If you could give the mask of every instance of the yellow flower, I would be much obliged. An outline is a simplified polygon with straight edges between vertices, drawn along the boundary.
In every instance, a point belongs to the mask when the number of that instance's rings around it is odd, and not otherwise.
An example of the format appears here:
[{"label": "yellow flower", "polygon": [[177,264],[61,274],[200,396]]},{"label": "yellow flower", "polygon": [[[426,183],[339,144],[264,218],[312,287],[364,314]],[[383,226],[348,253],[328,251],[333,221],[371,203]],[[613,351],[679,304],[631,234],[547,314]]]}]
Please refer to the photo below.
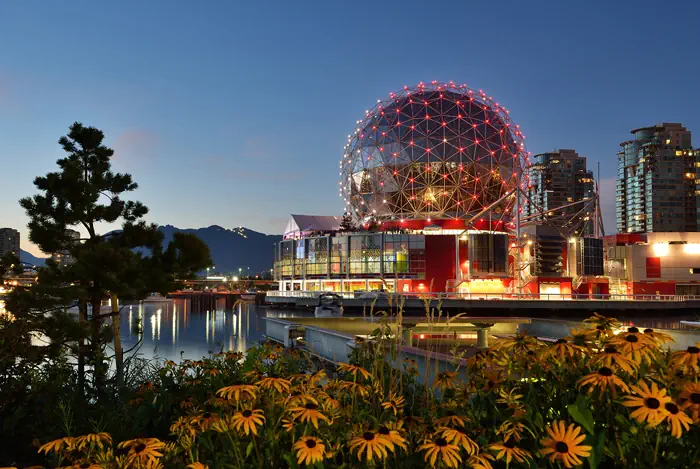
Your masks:
[{"label": "yellow flower", "polygon": [[436,389],[454,389],[456,386],[456,380],[457,372],[445,371],[441,371],[436,377],[434,381],[434,385]]},{"label": "yellow flower", "polygon": [[525,353],[529,351],[537,349],[540,345],[536,337],[528,335],[527,333],[518,333],[514,336],[501,338],[494,340],[492,346],[493,350],[498,350],[506,352]]},{"label": "yellow flower", "polygon": [[46,455],[50,452],[59,452],[65,448],[66,449],[71,450],[75,445],[75,439],[71,437],[63,437],[65,438],[60,438],[47,443],[41,446],[38,451],[39,453],[44,452]]},{"label": "yellow flower", "polygon": [[549,455],[550,462],[559,461],[563,463],[565,467],[570,468],[574,466],[583,464],[581,457],[588,457],[592,448],[591,446],[579,444],[585,440],[585,434],[581,435],[581,428],[571,423],[568,428],[563,421],[555,421],[546,430],[549,436],[542,439],[541,443],[544,447],[540,451],[543,456]]},{"label": "yellow flower", "polygon": [[639,365],[636,362],[619,352],[615,346],[607,345],[601,353],[596,354],[592,359],[592,364],[599,365],[610,368],[616,366],[631,375],[637,371]]},{"label": "yellow flower", "polygon": [[629,327],[627,331],[620,334],[610,339],[609,344],[617,347],[622,353],[630,358],[638,364],[645,360],[650,362],[653,360],[656,344],[652,338],[639,332],[638,328],[634,327]]},{"label": "yellow flower", "polygon": [[297,461],[298,464],[304,464],[309,466],[322,461],[325,453],[325,446],[321,439],[310,436],[301,436],[293,446],[296,451]]},{"label": "yellow flower", "polygon": [[158,452],[166,445],[157,438],[141,438],[122,442],[118,444],[118,448],[128,449],[127,458],[130,464],[137,462],[141,464],[152,463],[156,463],[158,458],[162,457],[162,453]]},{"label": "yellow flower", "polygon": [[206,412],[190,417],[190,425],[198,427],[202,431],[206,431],[216,422],[220,420],[219,416],[210,412]]},{"label": "yellow flower", "polygon": [[590,341],[596,339],[596,334],[595,330],[586,328],[570,328],[570,336],[566,337],[567,340],[578,346],[585,347],[590,347]]},{"label": "yellow flower", "polygon": [[586,386],[590,386],[588,392],[592,393],[594,389],[599,388],[602,393],[608,388],[610,389],[613,397],[615,396],[618,387],[625,392],[629,394],[630,390],[626,383],[614,374],[613,370],[607,367],[601,367],[598,371],[590,373],[579,379],[577,383],[579,388]]},{"label": "yellow flower", "polygon": [[188,397],[188,398],[180,402],[180,404],[179,404],[182,409],[188,409],[194,407],[194,404],[193,397]]},{"label": "yellow flower", "polygon": [[235,385],[227,386],[218,390],[216,393],[217,395],[230,400],[232,399],[237,401],[241,400],[241,396],[246,397],[254,400],[256,397],[257,386],[252,385],[239,384],[241,385]]},{"label": "yellow flower", "polygon": [[519,389],[515,388],[507,392],[503,389],[499,390],[498,394],[499,394],[500,398],[496,399],[496,403],[506,404],[510,406],[519,403],[520,398],[525,397],[521,394],[518,394]]},{"label": "yellow flower", "polygon": [[246,436],[251,432],[255,435],[257,435],[257,426],[262,425],[265,420],[264,413],[260,410],[253,410],[248,409],[237,413],[232,417],[231,422],[234,428],[240,432],[242,428]]},{"label": "yellow flower", "polygon": [[595,328],[598,334],[605,336],[609,336],[613,335],[613,330],[620,327],[620,323],[614,318],[609,318],[601,315],[595,312],[593,316],[583,321],[584,323],[588,323],[595,324]]},{"label": "yellow flower", "polygon": [[666,389],[659,389],[656,383],[652,383],[651,388],[644,381],[640,381],[638,386],[631,386],[631,389],[640,397],[630,396],[624,397],[627,401],[622,403],[624,406],[637,408],[629,415],[640,423],[646,422],[650,427],[654,427],[664,420],[668,413],[664,405],[671,402],[671,398],[666,395]]},{"label": "yellow flower", "polygon": [[359,393],[362,397],[366,397],[369,395],[369,391],[367,387],[361,384],[350,381],[341,381],[341,388],[348,391],[352,393]]},{"label": "yellow flower", "polygon": [[697,371],[700,360],[700,341],[694,346],[690,346],[684,351],[679,351],[672,354],[671,364],[676,367],[688,366],[692,368]]},{"label": "yellow flower", "polygon": [[393,445],[395,445],[401,448],[405,451],[407,450],[406,439],[402,437],[398,430],[392,429],[387,426],[381,425],[377,431],[377,434],[389,441]]},{"label": "yellow flower", "polygon": [[683,400],[682,408],[687,411],[689,410],[694,423],[700,423],[700,383],[687,383],[684,387],[679,397]]},{"label": "yellow flower", "polygon": [[354,378],[357,378],[357,373],[359,373],[366,379],[372,379],[372,375],[368,371],[361,367],[355,365],[347,364],[338,364],[338,372],[348,373],[352,374]]},{"label": "yellow flower", "polygon": [[351,439],[348,446],[351,453],[357,452],[358,459],[362,460],[363,453],[367,461],[372,461],[374,457],[381,460],[387,456],[387,449],[391,444],[388,440],[375,433],[370,431],[367,431],[362,434]]},{"label": "yellow flower", "polygon": [[95,445],[102,450],[104,444],[112,444],[112,439],[109,433],[103,432],[99,432],[80,436],[75,439],[75,444],[76,442],[78,448],[82,449],[86,446],[90,446]]},{"label": "yellow flower", "polygon": [[315,400],[308,402],[302,406],[290,408],[290,412],[292,412],[294,420],[299,419],[303,423],[310,421],[317,430],[318,428],[318,419],[325,420],[327,423],[329,420],[324,414],[317,410],[318,409],[318,405]]},{"label": "yellow flower", "polygon": [[545,359],[552,357],[556,359],[561,364],[565,363],[567,359],[576,357],[582,350],[580,347],[569,342],[565,339],[559,339],[552,345],[544,350],[541,356]]},{"label": "yellow flower", "polygon": [[405,399],[403,396],[393,392],[390,392],[389,396],[387,400],[381,403],[381,405],[384,409],[393,411],[394,415],[397,415],[397,412],[402,410],[405,404]]},{"label": "yellow flower", "polygon": [[195,462],[186,466],[189,469],[209,469],[209,466],[204,464],[200,462]]},{"label": "yellow flower", "polygon": [[677,438],[681,438],[683,431],[683,427],[687,432],[689,429],[689,425],[693,423],[692,419],[675,404],[671,402],[667,402],[664,407],[668,413],[666,417],[672,435]]},{"label": "yellow flower", "polygon": [[513,459],[517,462],[523,463],[527,459],[532,458],[532,454],[525,450],[517,447],[515,439],[508,439],[508,440],[495,443],[489,445],[489,449],[497,453],[495,456],[497,460],[505,458],[507,466]]},{"label": "yellow flower", "polygon": [[426,442],[418,447],[418,451],[425,451],[424,460],[429,463],[431,467],[435,467],[438,458],[446,467],[457,468],[462,461],[458,446],[451,444],[443,437],[439,437],[434,440],[427,439]]},{"label": "yellow flower", "polygon": [[196,430],[192,426],[191,422],[191,418],[186,416],[180,416],[170,427],[170,432],[173,434],[179,435],[184,433],[193,436],[196,434]]},{"label": "yellow flower", "polygon": [[521,435],[525,429],[525,427],[522,423],[512,420],[508,420],[503,422],[500,427],[496,431],[496,435],[501,435],[504,441],[506,441],[512,438],[516,441],[520,441]]},{"label": "yellow flower", "polygon": [[82,461],[84,462],[79,462],[73,465],[71,469],[103,469],[103,467],[99,464],[88,461]]},{"label": "yellow flower", "polygon": [[291,383],[288,379],[273,377],[265,377],[260,380],[258,384],[260,388],[265,389],[274,389],[278,392],[283,394],[289,392],[291,387]]},{"label": "yellow flower", "polygon": [[470,455],[466,462],[468,467],[472,469],[493,469],[493,468],[490,462],[495,459],[491,454],[485,453]]},{"label": "yellow flower", "polygon": [[463,417],[455,415],[454,411],[450,410],[446,415],[440,418],[435,421],[436,426],[445,426],[449,425],[458,426],[464,426],[465,422],[471,421],[467,417]]},{"label": "yellow flower", "polygon": [[467,435],[467,430],[463,427],[459,426],[454,428],[444,428],[439,430],[443,438],[447,439],[447,442],[463,448],[468,455],[477,454],[479,451],[478,445]]}]

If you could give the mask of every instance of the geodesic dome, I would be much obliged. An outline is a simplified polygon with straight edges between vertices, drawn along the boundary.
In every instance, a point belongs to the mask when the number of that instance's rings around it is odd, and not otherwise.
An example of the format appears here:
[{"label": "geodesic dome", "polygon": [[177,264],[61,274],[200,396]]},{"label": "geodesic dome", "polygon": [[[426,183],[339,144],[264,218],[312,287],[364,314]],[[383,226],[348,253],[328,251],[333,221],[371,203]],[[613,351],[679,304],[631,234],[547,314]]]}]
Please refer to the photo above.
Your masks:
[{"label": "geodesic dome", "polygon": [[[360,219],[371,217],[381,220],[394,219],[443,219],[466,218],[479,212],[516,188],[519,181],[522,187],[527,187],[521,169],[528,166],[523,134],[510,118],[506,109],[482,92],[469,89],[466,85],[433,82],[391,93],[389,100],[381,101],[365,114],[348,139],[341,162],[340,196],[345,200],[346,210]],[[508,219],[515,201],[514,194],[492,209],[492,214]]]}]

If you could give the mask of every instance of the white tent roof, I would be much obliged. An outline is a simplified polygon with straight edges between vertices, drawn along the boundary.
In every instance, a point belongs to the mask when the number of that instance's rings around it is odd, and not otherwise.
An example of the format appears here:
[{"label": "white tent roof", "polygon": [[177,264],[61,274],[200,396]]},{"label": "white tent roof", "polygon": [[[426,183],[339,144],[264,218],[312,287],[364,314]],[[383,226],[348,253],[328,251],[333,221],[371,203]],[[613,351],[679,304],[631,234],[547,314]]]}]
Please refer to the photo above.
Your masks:
[{"label": "white tent roof", "polygon": [[338,216],[296,215],[292,214],[287,223],[284,233],[284,237],[297,233],[315,231],[335,231],[339,230],[342,217]]}]

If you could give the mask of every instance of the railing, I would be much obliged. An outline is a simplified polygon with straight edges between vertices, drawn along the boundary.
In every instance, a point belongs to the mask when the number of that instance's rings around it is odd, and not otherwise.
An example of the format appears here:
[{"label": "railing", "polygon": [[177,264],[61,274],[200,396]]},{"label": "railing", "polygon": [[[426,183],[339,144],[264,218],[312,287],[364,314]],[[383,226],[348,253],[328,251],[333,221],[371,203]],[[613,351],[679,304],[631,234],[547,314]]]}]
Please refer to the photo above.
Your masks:
[{"label": "railing", "polygon": [[[390,295],[394,298],[402,297],[409,298],[438,300],[442,299],[479,300],[515,300],[578,301],[660,301],[671,302],[700,301],[700,295],[632,295],[610,294],[555,294],[543,293],[539,294],[525,293],[521,294],[511,293],[457,293],[453,292],[411,293],[361,292],[330,292],[347,299],[363,299],[371,301],[385,299]],[[323,293],[330,293],[321,291],[267,291],[267,298],[316,298]]]}]

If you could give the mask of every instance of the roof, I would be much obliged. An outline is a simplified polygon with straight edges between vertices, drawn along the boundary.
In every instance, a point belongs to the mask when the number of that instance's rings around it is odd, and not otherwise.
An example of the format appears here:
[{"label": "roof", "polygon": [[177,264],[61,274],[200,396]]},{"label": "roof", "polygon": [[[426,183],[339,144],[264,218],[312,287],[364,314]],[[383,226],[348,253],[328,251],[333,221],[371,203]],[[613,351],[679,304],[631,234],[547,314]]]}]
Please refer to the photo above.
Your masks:
[{"label": "roof", "polygon": [[339,230],[342,217],[336,216],[302,215],[297,215],[291,214],[284,232],[285,237],[299,233],[314,231],[335,231]]}]

